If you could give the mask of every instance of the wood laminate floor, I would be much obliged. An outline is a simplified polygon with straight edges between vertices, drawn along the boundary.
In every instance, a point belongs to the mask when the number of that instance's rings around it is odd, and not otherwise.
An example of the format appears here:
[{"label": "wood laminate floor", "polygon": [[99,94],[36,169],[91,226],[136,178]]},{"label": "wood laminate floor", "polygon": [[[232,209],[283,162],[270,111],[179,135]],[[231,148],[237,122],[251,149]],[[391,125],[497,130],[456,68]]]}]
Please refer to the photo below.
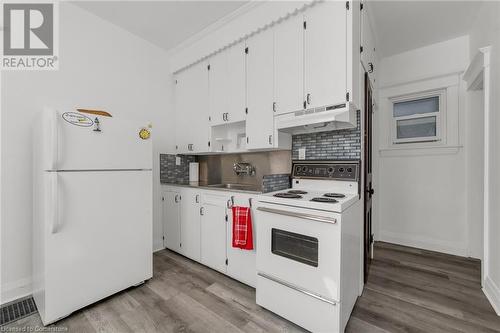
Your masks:
[{"label": "wood laminate floor", "polygon": [[[255,290],[168,250],[163,250],[154,254],[154,278],[141,286],[127,290],[77,312],[51,327],[72,332],[279,332],[303,332],[302,329],[255,304]],[[375,256],[363,294],[358,300],[346,331],[360,333],[401,332],[500,332],[500,318],[494,312],[480,288],[480,261],[384,243],[375,243]],[[41,326],[39,315],[33,315],[3,327],[1,331]]]}]

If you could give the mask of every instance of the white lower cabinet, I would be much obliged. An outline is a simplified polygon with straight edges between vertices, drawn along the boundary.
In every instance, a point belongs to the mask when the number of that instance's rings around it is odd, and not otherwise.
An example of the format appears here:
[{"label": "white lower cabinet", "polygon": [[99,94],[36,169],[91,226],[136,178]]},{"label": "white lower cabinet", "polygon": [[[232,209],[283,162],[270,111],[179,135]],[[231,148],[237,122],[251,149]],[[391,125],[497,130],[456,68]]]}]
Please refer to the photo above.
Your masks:
[{"label": "white lower cabinet", "polygon": [[[253,232],[253,238],[254,250],[244,250],[232,247],[233,234],[232,233],[232,208],[228,212],[227,235],[227,257],[228,261],[227,270],[227,275],[248,285],[255,287],[256,285],[257,274],[256,267],[256,226],[255,219],[252,220]],[[249,206],[254,198],[249,194],[238,193],[232,197],[233,204],[236,206]]]},{"label": "white lower cabinet", "polygon": [[180,191],[181,198],[180,203],[180,215],[181,253],[187,257],[194,260],[199,261],[201,256],[200,247],[200,195],[198,190],[187,188],[181,188]]},{"label": "white lower cabinet", "polygon": [[254,195],[244,193],[215,191],[167,185],[163,191],[163,204],[164,246],[169,249],[181,254],[253,287],[256,287],[256,223],[253,219],[253,232],[254,250],[244,250],[232,247],[232,223],[233,219],[231,205],[249,207]]},{"label": "white lower cabinet", "polygon": [[164,246],[167,248],[177,252],[181,252],[181,237],[180,214],[180,195],[179,191],[172,189],[167,189],[163,191],[162,199],[163,201],[162,211],[163,213],[163,232]]},{"label": "white lower cabinet", "polygon": [[201,218],[201,263],[207,266],[223,273],[226,273],[226,221],[228,200],[228,196],[224,195],[212,194],[206,193],[202,195]]}]

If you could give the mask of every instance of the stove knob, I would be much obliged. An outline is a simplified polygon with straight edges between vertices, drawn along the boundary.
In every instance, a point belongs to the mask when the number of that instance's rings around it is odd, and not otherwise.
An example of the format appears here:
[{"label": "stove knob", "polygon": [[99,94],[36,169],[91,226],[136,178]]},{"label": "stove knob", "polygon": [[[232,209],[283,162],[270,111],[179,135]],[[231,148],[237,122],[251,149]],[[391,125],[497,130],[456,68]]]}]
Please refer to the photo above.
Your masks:
[{"label": "stove knob", "polygon": [[344,171],[344,168],[341,167],[341,169],[340,167],[338,171],[341,173],[345,172]]},{"label": "stove knob", "polygon": [[302,169],[303,172],[306,172],[307,171],[307,167],[305,166],[303,166]]},{"label": "stove knob", "polygon": [[333,167],[329,167],[331,168],[328,168],[328,173],[330,174],[334,172],[334,168]]},{"label": "stove knob", "polygon": [[347,172],[350,173],[352,173],[353,169],[349,167],[348,169],[347,167]]},{"label": "stove knob", "polygon": [[302,167],[298,166],[296,168],[296,172],[300,172],[301,168]]}]

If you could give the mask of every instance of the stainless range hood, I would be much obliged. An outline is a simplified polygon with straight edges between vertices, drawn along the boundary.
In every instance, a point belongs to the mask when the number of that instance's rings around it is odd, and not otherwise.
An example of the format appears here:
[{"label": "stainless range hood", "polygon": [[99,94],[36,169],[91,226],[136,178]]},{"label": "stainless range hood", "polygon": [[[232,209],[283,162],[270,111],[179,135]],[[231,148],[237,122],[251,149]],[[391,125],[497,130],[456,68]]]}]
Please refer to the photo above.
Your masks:
[{"label": "stainless range hood", "polygon": [[275,127],[278,131],[294,134],[299,134],[320,132],[353,128],[357,127],[357,114],[355,106],[352,103],[348,102],[343,104],[320,107],[282,114],[275,117]]}]

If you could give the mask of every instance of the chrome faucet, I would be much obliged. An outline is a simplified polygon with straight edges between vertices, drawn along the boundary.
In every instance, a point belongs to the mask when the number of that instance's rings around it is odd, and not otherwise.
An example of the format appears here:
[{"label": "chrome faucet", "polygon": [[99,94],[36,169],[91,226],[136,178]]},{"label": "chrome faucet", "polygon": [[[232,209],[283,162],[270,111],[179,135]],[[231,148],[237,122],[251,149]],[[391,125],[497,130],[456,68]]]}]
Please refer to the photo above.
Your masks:
[{"label": "chrome faucet", "polygon": [[238,176],[243,174],[246,175],[252,176],[255,175],[255,167],[253,166],[249,163],[242,162],[238,162],[233,164],[233,170]]}]

